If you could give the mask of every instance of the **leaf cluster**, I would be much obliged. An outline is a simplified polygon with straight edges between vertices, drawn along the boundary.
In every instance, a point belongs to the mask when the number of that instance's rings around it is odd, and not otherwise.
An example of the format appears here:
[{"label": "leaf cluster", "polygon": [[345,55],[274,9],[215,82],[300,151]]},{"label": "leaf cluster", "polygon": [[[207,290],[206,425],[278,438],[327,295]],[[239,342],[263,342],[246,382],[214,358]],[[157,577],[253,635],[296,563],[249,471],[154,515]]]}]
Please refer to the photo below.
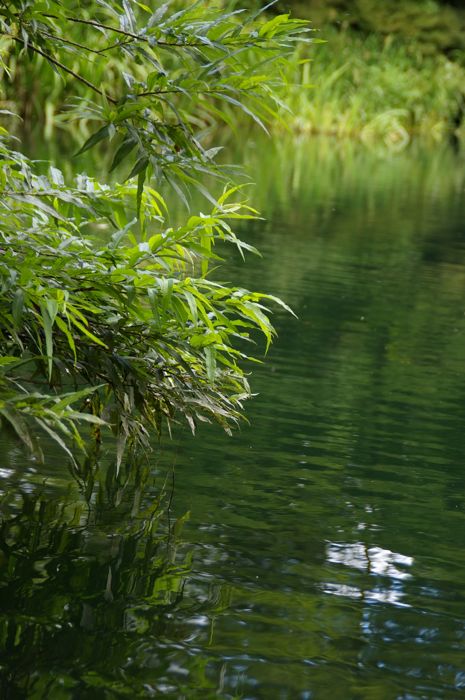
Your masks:
[{"label": "leaf cluster", "polygon": [[248,357],[236,340],[249,341],[254,328],[262,332],[268,345],[274,333],[264,305],[271,296],[221,284],[206,277],[210,263],[220,260],[213,247],[218,239],[236,246],[240,252],[254,249],[237,238],[230,223],[257,215],[245,202],[238,201],[239,187],[226,189],[211,213],[192,216],[180,227],[166,227],[164,220],[165,201],[157,191],[146,185],[138,202],[138,187],[130,183],[110,188],[81,175],[71,188],[57,169],[51,167],[49,177],[35,175],[31,162],[2,144],[0,223],[0,384],[2,391],[0,415],[32,450],[37,449],[31,422],[47,432],[64,447],[67,438],[73,438],[84,449],[84,441],[76,426],[83,421],[90,424],[96,436],[104,424],[111,427],[118,441],[119,462],[127,445],[147,445],[154,429],[159,433],[165,420],[169,425],[178,413],[184,416],[194,431],[197,421],[214,419],[225,426],[239,418],[243,400],[251,394],[246,376],[238,363]]},{"label": "leaf cluster", "polygon": [[[243,400],[251,394],[242,363],[249,358],[244,346],[258,329],[269,345],[274,333],[265,304],[275,298],[209,279],[209,267],[220,260],[214,245],[219,240],[234,245],[241,254],[254,248],[236,238],[232,224],[258,215],[244,200],[239,186],[228,185],[214,158],[221,148],[206,141],[204,130],[210,120],[228,122],[231,109],[262,125],[278,116],[279,99],[275,88],[281,80],[277,68],[306,29],[306,22],[284,15],[269,19],[206,6],[201,0],[192,4],[99,0],[69,4],[51,0],[11,2],[0,0],[1,66],[13,86],[25,76],[59,76],[65,99],[73,101],[73,117],[93,124],[93,130],[76,155],[105,145],[112,153],[111,171],[124,172],[124,183],[108,184],[82,174],[66,181],[61,168],[50,167],[47,174],[10,145],[5,129],[0,132],[0,414],[3,425],[8,426],[40,457],[37,435],[45,431],[74,459],[70,441],[85,450],[87,440],[100,441],[102,428],[110,427],[116,437],[118,470],[126,450],[148,445],[152,434],[182,415],[194,430],[199,421],[216,420],[227,429],[241,416]],[[212,211],[190,216],[183,225],[171,226],[159,183],[167,181],[186,204],[194,186],[209,199]],[[204,187],[206,175],[223,176],[223,194],[219,197]],[[49,84],[41,81],[41,98]]]},{"label": "leaf cluster", "polygon": [[16,95],[25,91],[34,94],[40,81],[39,94],[30,99],[42,101],[48,97],[43,88],[55,73],[61,86],[59,90],[52,84],[49,88],[54,94],[52,110],[58,112],[66,102],[68,118],[85,123],[90,134],[79,152],[108,142],[113,153],[112,169],[124,164],[127,178],[153,176],[159,183],[162,177],[186,194],[207,172],[220,174],[214,160],[219,149],[212,146],[206,132],[222,123],[231,124],[231,114],[240,114],[266,130],[268,123],[281,119],[282,105],[277,89],[281,83],[280,70],[297,40],[305,40],[307,22],[284,15],[264,20],[261,15],[206,6],[204,2],[172,3],[104,2],[80,3],[72,9],[54,0],[38,2],[24,1],[19,3],[0,2],[0,17],[4,46],[3,69],[14,89],[5,92],[14,104]]}]

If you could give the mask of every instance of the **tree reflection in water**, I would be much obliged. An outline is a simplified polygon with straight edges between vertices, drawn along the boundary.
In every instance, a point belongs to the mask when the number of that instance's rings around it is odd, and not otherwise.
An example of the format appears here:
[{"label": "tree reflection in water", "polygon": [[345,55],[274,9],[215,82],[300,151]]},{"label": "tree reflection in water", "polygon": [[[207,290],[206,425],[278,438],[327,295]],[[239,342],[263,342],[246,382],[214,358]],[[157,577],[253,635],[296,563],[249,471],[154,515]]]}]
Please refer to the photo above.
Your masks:
[{"label": "tree reflection in water", "polygon": [[51,495],[46,486],[26,484],[18,491],[9,490],[3,494],[0,536],[0,589],[1,698],[40,698],[148,696],[155,693],[170,662],[163,659],[162,638],[182,639],[185,633],[172,614],[182,598],[183,582],[189,568],[189,556],[179,550],[179,535],[182,519],[171,527],[168,522],[169,496],[164,488],[158,490],[158,496],[150,499],[143,494],[154,493],[153,480],[140,465],[130,465],[118,475],[112,464],[100,472],[89,460],[76,475],[80,485],[78,493],[70,485],[65,495]]}]

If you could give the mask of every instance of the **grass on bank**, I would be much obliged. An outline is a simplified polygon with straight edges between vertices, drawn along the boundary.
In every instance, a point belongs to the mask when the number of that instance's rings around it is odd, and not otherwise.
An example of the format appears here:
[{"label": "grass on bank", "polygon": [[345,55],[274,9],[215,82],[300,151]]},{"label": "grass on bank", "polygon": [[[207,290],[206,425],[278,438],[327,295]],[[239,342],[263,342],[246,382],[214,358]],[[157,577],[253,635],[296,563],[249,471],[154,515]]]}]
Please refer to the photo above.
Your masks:
[{"label": "grass on bank", "polygon": [[295,51],[289,72],[286,100],[293,114],[285,121],[293,131],[356,138],[369,145],[380,145],[399,150],[406,146],[414,136],[420,136],[435,142],[451,139],[465,140],[465,124],[463,117],[465,98],[465,67],[441,54],[425,55],[419,46],[410,45],[397,38],[386,38],[373,34],[366,37],[350,31],[339,33],[334,30],[320,32],[326,43],[312,46],[310,50],[301,46]]}]

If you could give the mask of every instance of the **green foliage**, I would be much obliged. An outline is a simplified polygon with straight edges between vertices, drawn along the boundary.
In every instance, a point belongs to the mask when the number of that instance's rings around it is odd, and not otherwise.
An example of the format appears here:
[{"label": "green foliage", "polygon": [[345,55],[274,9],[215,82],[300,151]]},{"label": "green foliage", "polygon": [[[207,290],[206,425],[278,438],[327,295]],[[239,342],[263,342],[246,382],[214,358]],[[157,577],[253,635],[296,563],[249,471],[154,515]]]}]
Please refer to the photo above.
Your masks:
[{"label": "green foliage", "polygon": [[[330,0],[286,0],[276,4],[271,10],[291,11],[294,16],[308,18],[328,43],[311,55],[299,46],[286,72],[288,84],[286,104],[291,107],[294,116],[286,120],[295,131],[319,133],[360,139],[370,146],[400,150],[418,135],[436,141],[451,139],[456,143],[465,136],[465,13],[458,3],[440,3],[433,0]],[[309,83],[314,89],[310,91],[301,88]],[[250,2],[254,7],[266,4]],[[311,57],[312,64],[305,63]]]},{"label": "green foliage", "polygon": [[[257,215],[241,198],[240,187],[227,185],[219,198],[204,187],[206,174],[226,179],[214,159],[220,148],[211,145],[203,130],[208,121],[228,120],[232,108],[263,126],[277,116],[279,72],[271,67],[282,63],[305,28],[305,22],[283,16],[264,21],[208,8],[201,1],[175,12],[168,4],[147,6],[136,2],[86,2],[71,11],[55,0],[40,2],[0,3],[3,67],[18,95],[22,81],[41,79],[38,95],[44,97],[55,72],[59,77],[61,89],[53,95],[57,108],[73,97],[72,117],[93,123],[92,132],[76,154],[75,164],[86,150],[106,146],[111,152],[111,169],[126,173],[126,183],[109,185],[81,173],[70,183],[59,168],[51,166],[47,174],[10,145],[4,128],[0,145],[0,343],[0,413],[3,425],[11,428],[32,451],[41,456],[37,435],[44,430],[75,460],[71,440],[84,451],[90,434],[99,442],[102,427],[110,426],[117,440],[117,470],[126,450],[149,445],[150,437],[182,414],[194,431],[197,421],[217,420],[225,428],[240,418],[243,400],[251,394],[241,361],[247,359],[243,346],[255,329],[264,335],[267,348],[274,333],[265,304],[274,297],[222,284],[207,277],[211,263],[221,260],[214,248],[217,241],[233,244],[242,254],[252,248],[237,238],[231,224]],[[186,204],[194,186],[210,201],[211,213],[192,216],[181,226],[169,226],[166,204],[158,189],[166,181]],[[22,114],[31,113],[26,103],[14,103]]]},{"label": "green foliage", "polygon": [[[323,35],[328,41],[318,48],[310,61],[305,48],[296,51],[286,73],[289,85],[288,102],[293,114],[287,123],[296,131],[327,134],[342,137],[356,137],[371,146],[399,150],[406,146],[413,136],[422,136],[434,141],[448,139],[455,134],[459,138],[463,137],[463,93],[465,82],[465,68],[443,55],[429,57],[398,40],[386,41],[379,35],[373,34],[365,38],[358,33],[326,30]],[[311,85],[314,89],[302,89],[302,85]]]},{"label": "green foliage", "polygon": [[[420,136],[435,142],[444,140],[461,141],[465,134],[465,13],[431,0],[353,0],[310,0],[306,3],[289,0],[275,4],[269,11],[291,11],[293,16],[304,17],[312,22],[325,44],[310,53],[300,44],[284,70],[287,83],[284,93],[286,106],[292,113],[285,116],[286,127],[298,132],[323,134],[359,139],[371,147],[399,151],[411,142],[412,137]],[[250,2],[250,6],[259,7],[266,3]],[[281,129],[282,119],[276,127]]]},{"label": "green foliage", "polygon": [[384,37],[396,37],[406,42],[416,50],[421,49],[424,54],[433,54],[439,52],[455,52],[465,50],[465,14],[457,8],[452,8],[446,3],[440,3],[434,0],[385,0],[381,2],[374,0],[308,0],[302,3],[297,0],[292,2],[282,2],[277,6],[282,8],[291,6],[294,15],[310,19],[316,26],[321,28],[331,24],[338,28],[353,30],[365,35],[374,33]]},{"label": "green foliage", "polygon": [[53,0],[38,3],[24,0],[19,13],[17,3],[0,2],[0,18],[3,34],[0,44],[3,70],[4,104],[7,108],[17,107],[22,115],[45,123],[49,136],[57,123],[70,129],[75,138],[90,134],[84,150],[101,141],[114,141],[115,165],[125,159],[128,174],[133,167],[132,175],[152,169],[156,177],[180,179],[191,186],[189,178],[212,168],[215,151],[205,147],[205,131],[230,120],[228,106],[262,126],[276,117],[276,88],[280,82],[279,71],[296,40],[305,38],[306,22],[285,16],[266,21],[240,10],[228,11],[203,3],[149,3],[150,7],[133,1],[122,3],[88,2],[70,9]]},{"label": "green foliage", "polygon": [[[251,247],[237,239],[229,222],[255,216],[248,205],[230,201],[238,188],[226,190],[210,215],[191,216],[183,226],[165,228],[161,214],[165,205],[160,195],[147,185],[141,196],[139,220],[135,216],[137,185],[105,187],[81,175],[74,187],[63,185],[60,172],[53,168],[49,178],[35,176],[27,159],[4,148],[0,242],[4,253],[0,261],[1,299],[0,303],[2,356],[0,364],[3,391],[0,413],[32,449],[34,440],[23,419],[31,418],[61,443],[59,432],[85,446],[74,424],[84,420],[98,427],[105,421],[111,424],[122,448],[127,440],[147,444],[153,427],[160,433],[163,417],[170,421],[180,411],[194,429],[196,421],[214,418],[226,426],[229,419],[238,419],[243,399],[249,395],[249,385],[237,362],[246,355],[231,344],[235,338],[248,338],[251,328],[262,330],[268,345],[274,333],[262,303],[271,297],[216,283],[205,277],[210,260],[219,260],[213,246],[217,239],[232,243],[242,251]],[[32,389],[38,380],[43,393],[45,379],[53,393],[50,397]],[[91,226],[99,226],[98,237],[82,235]]]}]

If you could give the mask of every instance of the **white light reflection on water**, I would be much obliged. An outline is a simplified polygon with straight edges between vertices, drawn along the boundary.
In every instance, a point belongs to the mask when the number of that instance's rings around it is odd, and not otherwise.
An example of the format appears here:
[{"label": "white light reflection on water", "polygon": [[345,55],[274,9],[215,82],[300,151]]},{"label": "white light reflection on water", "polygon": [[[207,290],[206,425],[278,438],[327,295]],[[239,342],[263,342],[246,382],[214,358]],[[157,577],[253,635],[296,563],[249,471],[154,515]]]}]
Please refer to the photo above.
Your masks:
[{"label": "white light reflection on water", "polygon": [[323,584],[322,588],[325,593],[369,601],[374,601],[409,607],[407,603],[401,601],[406,594],[402,589],[402,582],[412,577],[408,571],[402,570],[399,566],[405,567],[412,566],[414,559],[408,556],[375,546],[371,548],[360,542],[352,543],[341,543],[329,542],[326,551],[327,561],[333,564],[337,564],[365,572],[371,575],[384,576],[392,579],[391,585],[387,587],[378,585],[372,588],[363,588],[358,586],[329,582]]}]

